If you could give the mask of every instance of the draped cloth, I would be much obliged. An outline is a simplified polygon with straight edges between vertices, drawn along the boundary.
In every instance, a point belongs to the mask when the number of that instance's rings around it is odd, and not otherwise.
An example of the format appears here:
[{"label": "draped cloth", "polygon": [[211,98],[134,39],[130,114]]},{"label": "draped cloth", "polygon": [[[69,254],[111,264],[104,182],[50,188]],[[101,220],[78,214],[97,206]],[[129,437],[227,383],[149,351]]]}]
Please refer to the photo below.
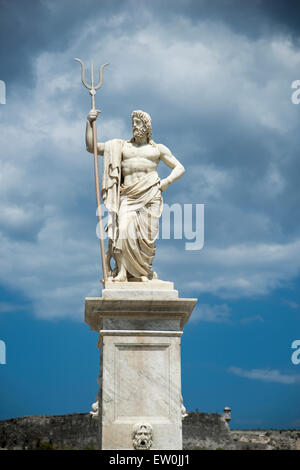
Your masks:
[{"label": "draped cloth", "polygon": [[121,166],[123,141],[115,139],[105,143],[103,166],[103,178],[102,195],[105,206],[109,212],[107,228],[108,236],[112,243],[113,254],[119,254],[126,271],[136,278],[143,276],[151,277],[152,271],[152,264],[155,253],[155,243],[158,235],[159,221],[162,212],[163,204],[162,196],[159,187],[160,180],[156,171],[152,171],[131,185],[125,186],[121,184]]},{"label": "draped cloth", "polygon": [[120,139],[115,139],[105,142],[103,160],[102,196],[104,204],[109,213],[106,230],[108,234],[108,238],[114,243],[117,237],[118,227],[118,218],[120,194],[121,170],[122,148],[124,141]]}]

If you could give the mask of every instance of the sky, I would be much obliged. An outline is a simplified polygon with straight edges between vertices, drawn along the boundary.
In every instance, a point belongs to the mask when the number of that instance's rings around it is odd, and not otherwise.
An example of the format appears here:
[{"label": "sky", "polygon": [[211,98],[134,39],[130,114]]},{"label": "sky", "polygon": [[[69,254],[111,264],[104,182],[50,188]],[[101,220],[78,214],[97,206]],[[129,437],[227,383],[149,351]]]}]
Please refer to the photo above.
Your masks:
[{"label": "sky", "polygon": [[[78,56],[89,66],[91,59],[98,66],[105,63],[103,86],[96,97],[97,108],[102,111],[97,123],[99,141],[131,136],[131,111],[142,108],[152,116],[154,141],[166,145],[185,167],[187,173],[163,194],[165,204],[204,204],[204,247],[200,250],[186,250],[186,239],[158,240],[154,265],[160,279],[173,281],[181,297],[197,297],[198,302],[182,337],[182,390],[186,409],[222,413],[225,406],[232,407],[231,428],[300,428],[300,364],[292,363],[292,343],[300,338],[300,247],[299,190],[300,106],[292,102],[292,83],[300,78],[300,6],[296,1],[178,0],[156,1],[116,0],[0,0],[0,80],[6,84],[6,104],[0,104],[0,341],[5,347],[5,362],[0,356],[0,419],[32,415],[89,412],[95,398],[99,365],[97,335],[84,322],[84,297],[101,296],[99,243],[96,236],[96,208],[92,156],[86,152],[84,138],[86,116],[90,108],[90,97],[80,80],[80,65],[73,60]],[[170,171],[161,164],[158,171],[162,178]]]}]

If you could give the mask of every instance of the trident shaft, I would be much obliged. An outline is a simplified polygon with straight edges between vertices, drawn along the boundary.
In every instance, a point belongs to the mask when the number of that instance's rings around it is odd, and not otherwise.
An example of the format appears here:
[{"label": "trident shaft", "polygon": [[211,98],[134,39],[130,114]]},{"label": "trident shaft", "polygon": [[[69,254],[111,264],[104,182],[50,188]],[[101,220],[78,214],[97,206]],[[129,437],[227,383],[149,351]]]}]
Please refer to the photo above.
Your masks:
[{"label": "trident shaft", "polygon": [[[102,220],[101,206],[100,189],[99,170],[98,161],[97,138],[97,130],[96,121],[94,120],[92,124],[93,132],[94,167],[95,179],[96,192],[97,210],[99,231],[100,239],[100,244],[102,267],[104,282],[104,284],[107,280],[107,270],[105,253],[104,240],[104,236]],[[96,110],[95,105],[95,96],[98,89],[102,86],[103,78],[103,68],[109,64],[104,64],[100,67],[99,76],[99,83],[95,87],[94,80],[94,66],[92,61],[91,66],[91,86],[86,82],[85,75],[85,67],[83,62],[80,59],[76,58],[74,59],[81,64],[81,77],[83,85],[88,89],[91,96],[92,105],[92,109]]]}]

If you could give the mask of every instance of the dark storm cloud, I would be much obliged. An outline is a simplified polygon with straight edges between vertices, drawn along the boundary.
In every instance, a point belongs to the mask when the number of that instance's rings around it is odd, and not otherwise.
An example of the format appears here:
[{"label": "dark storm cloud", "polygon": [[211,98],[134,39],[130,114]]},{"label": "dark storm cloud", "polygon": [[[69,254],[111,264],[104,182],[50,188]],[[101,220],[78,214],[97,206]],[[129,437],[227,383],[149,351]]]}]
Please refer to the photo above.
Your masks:
[{"label": "dark storm cloud", "polygon": [[[147,3],[147,9],[167,27],[170,20],[175,16],[185,17],[194,23],[200,20],[205,21],[217,21],[227,25],[234,31],[250,37],[256,37],[280,32],[289,33],[297,41],[300,30],[299,22],[300,12],[300,6],[298,0],[291,0],[287,3],[283,0],[253,0],[249,2],[243,2],[239,0],[174,0],[145,2],[134,0],[87,0],[83,1],[61,0],[25,0],[0,0],[0,50],[1,78],[11,84],[16,81],[30,83],[34,77],[32,67],[33,60],[41,50],[60,51],[67,47],[75,39],[77,29],[85,22],[101,17],[108,18],[126,11],[130,12],[133,22],[142,22],[147,23],[148,18],[141,14]],[[104,23],[99,35],[107,33],[107,29]],[[126,28],[130,29],[131,25],[129,20]]]},{"label": "dark storm cloud", "polygon": [[99,1],[90,0],[82,1],[63,0],[59,1],[35,0],[0,0],[0,50],[1,78],[9,84],[16,82],[28,83],[30,87],[34,78],[32,66],[34,60],[40,52],[45,50],[58,52],[66,48],[75,38],[77,29],[83,22],[98,16],[110,16],[116,13],[124,2],[111,0]]},{"label": "dark storm cloud", "polygon": [[[43,0],[37,2],[9,2],[2,2],[3,38],[7,34],[5,48],[2,42],[2,67],[10,72],[11,80],[7,82],[10,93],[6,106],[1,108],[0,161],[0,234],[1,278],[7,283],[16,283],[34,299],[37,311],[46,316],[77,314],[80,296],[96,294],[99,254],[95,231],[96,218],[91,156],[86,154],[84,139],[85,118],[90,106],[90,97],[80,82],[80,67],[72,58],[80,57],[88,64],[90,59],[111,64],[105,69],[104,86],[95,99],[102,112],[98,122],[99,140],[130,137],[130,115],[133,109],[144,109],[152,115],[154,141],[166,144],[186,167],[186,175],[170,188],[164,197],[165,202],[205,203],[205,247],[201,252],[184,252],[184,242],[159,241],[156,262],[160,277],[171,278],[185,289],[225,296],[242,296],[265,295],[296,276],[299,269],[300,227],[294,215],[299,205],[298,176],[300,139],[298,134],[299,108],[291,103],[291,82],[299,77],[300,55],[292,39],[292,26],[268,12],[266,2],[229,2],[188,1],[147,3],[135,1],[115,2],[94,1],[80,2]],[[160,164],[160,176],[169,174]]]},{"label": "dark storm cloud", "polygon": [[281,31],[284,33],[290,33],[295,41],[299,41],[300,27],[299,21],[300,15],[300,5],[298,0],[259,0],[190,0],[164,1],[154,0],[154,4],[160,4],[160,11],[167,17],[174,13],[187,16],[194,22],[201,20],[210,21],[219,21],[228,25],[234,31],[245,35],[254,38],[265,35],[275,34]]}]

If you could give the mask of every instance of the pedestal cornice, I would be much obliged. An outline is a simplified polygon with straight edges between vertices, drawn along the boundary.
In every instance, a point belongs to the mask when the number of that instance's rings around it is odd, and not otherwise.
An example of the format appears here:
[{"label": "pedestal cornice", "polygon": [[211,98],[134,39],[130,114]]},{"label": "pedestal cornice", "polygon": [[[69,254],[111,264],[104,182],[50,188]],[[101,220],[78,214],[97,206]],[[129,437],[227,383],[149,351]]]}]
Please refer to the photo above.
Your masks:
[{"label": "pedestal cornice", "polygon": [[89,297],[85,299],[85,322],[89,325],[91,329],[99,332],[102,328],[102,321],[107,318],[151,320],[179,320],[181,330],[189,319],[198,299],[192,298],[179,298],[175,300],[123,299],[107,299],[95,297]]}]

